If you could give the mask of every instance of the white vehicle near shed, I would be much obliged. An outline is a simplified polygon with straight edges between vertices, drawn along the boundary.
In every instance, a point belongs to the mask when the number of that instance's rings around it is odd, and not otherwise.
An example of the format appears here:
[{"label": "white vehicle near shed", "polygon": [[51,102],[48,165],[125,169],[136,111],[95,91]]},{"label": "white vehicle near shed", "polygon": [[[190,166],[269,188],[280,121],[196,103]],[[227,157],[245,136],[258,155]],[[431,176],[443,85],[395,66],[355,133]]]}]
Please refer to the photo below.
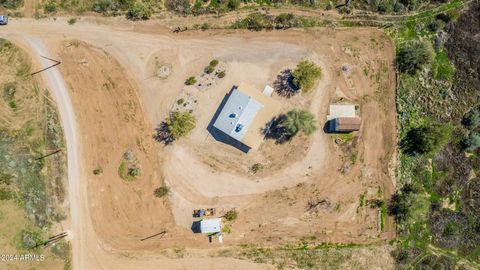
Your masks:
[{"label": "white vehicle near shed", "polygon": [[2,15],[0,15],[0,25],[7,25],[8,23],[8,16]]}]

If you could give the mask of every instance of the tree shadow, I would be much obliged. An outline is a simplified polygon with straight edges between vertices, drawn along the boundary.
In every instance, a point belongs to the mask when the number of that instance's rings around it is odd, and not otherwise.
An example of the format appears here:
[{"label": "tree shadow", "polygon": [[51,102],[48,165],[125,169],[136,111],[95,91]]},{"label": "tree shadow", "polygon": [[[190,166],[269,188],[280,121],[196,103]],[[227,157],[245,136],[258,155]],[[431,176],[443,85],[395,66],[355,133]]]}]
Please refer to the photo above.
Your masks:
[{"label": "tree shadow", "polygon": [[293,82],[293,77],[292,70],[288,69],[281,71],[276,80],[274,83],[274,88],[278,95],[288,98],[292,97],[300,92],[300,88],[296,86]]},{"label": "tree shadow", "polygon": [[283,125],[282,123],[284,122],[286,118],[286,114],[281,114],[281,115],[273,117],[272,120],[267,123],[262,131],[265,135],[265,139],[274,139],[276,144],[282,144],[286,142],[291,140],[293,137]]},{"label": "tree shadow", "polygon": [[153,139],[158,142],[162,142],[166,145],[167,145],[173,142],[175,139],[171,134],[165,121],[163,121],[155,128],[155,132],[153,136]]}]

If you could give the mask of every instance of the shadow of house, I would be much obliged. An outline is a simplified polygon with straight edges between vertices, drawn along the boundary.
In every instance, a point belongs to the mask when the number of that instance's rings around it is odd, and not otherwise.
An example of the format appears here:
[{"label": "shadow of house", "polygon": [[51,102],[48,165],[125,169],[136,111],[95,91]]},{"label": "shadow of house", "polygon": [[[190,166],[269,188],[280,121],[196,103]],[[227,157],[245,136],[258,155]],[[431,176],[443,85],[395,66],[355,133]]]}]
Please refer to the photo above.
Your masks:
[{"label": "shadow of house", "polygon": [[324,125],[323,128],[324,133],[329,134],[334,134],[339,132],[335,132],[335,130],[333,126],[332,127],[333,123],[332,120],[327,120]]},{"label": "shadow of house", "polygon": [[191,229],[193,233],[201,233],[201,221],[194,221],[192,224]]},{"label": "shadow of house", "polygon": [[250,147],[235,139],[230,136],[222,131],[213,126],[215,125],[214,124],[221,112],[229,98],[233,90],[237,88],[236,86],[233,86],[229,93],[225,95],[213,116],[207,127],[207,131],[211,134],[214,139],[218,141],[232,146],[236,148],[245,153],[249,153],[247,152],[251,149]]}]

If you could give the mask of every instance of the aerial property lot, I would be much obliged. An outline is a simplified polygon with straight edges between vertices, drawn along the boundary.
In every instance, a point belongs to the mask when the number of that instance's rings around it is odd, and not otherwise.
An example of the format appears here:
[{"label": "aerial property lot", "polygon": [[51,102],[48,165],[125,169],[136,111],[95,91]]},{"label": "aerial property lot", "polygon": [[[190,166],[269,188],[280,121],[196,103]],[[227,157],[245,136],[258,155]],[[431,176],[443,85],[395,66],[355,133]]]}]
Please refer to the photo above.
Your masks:
[{"label": "aerial property lot", "polygon": [[[86,246],[96,246],[97,239],[115,251],[127,250],[134,254],[154,250],[236,247],[240,244],[279,245],[307,237],[320,242],[347,243],[384,243],[394,237],[395,227],[383,210],[385,200],[391,197],[395,185],[391,169],[395,161],[395,97],[394,49],[390,39],[382,32],[374,29],[290,31],[279,31],[256,33],[245,31],[211,31],[174,34],[160,30],[155,33],[142,33],[131,30],[116,31],[107,26],[79,23],[74,31],[56,31],[65,29],[35,29],[36,33],[49,32],[43,40],[53,56],[62,60],[59,70],[69,91],[78,124],[81,157],[82,183],[86,187],[85,210],[78,212],[87,232]],[[296,90],[293,94],[285,94],[283,87],[293,84],[288,75],[304,60],[320,69],[321,73],[309,91]],[[298,132],[287,138],[266,131],[292,115],[313,120],[314,128]],[[355,114],[346,116],[348,132],[338,134],[330,130],[329,108],[332,103],[353,106]],[[196,232],[193,224],[212,218],[216,226],[204,227],[204,231],[216,233],[209,242],[207,233]],[[183,136],[165,139],[164,126],[170,127]],[[175,125],[176,117],[188,124],[188,133]],[[212,208],[216,211],[196,211],[210,216],[193,217],[194,210]],[[223,242],[216,241],[220,230]],[[147,238],[160,233],[159,237]]]}]

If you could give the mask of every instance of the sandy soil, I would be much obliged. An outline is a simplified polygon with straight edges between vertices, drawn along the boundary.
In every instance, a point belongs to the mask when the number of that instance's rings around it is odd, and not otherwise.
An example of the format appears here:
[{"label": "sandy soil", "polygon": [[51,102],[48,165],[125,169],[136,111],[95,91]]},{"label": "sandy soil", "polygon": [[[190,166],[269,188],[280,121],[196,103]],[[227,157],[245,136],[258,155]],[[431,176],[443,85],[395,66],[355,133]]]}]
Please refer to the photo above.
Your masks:
[{"label": "sandy soil", "polygon": [[[205,238],[191,233],[191,211],[197,207],[216,206],[221,212],[233,208],[239,209],[239,219],[232,224],[232,233],[224,237],[224,247],[243,242],[265,244],[283,243],[304,236],[316,235],[320,241],[343,242],[374,242],[391,239],[395,233],[390,219],[383,233],[378,230],[378,211],[360,201],[391,195],[395,187],[388,171],[395,144],[395,130],[393,52],[392,44],[382,32],[373,29],[264,32],[190,32],[174,35],[158,30],[147,33],[135,33],[130,26],[113,27],[84,22],[69,26],[62,19],[56,22],[19,20],[0,31],[3,36],[41,36],[54,56],[62,60],[60,70],[67,83],[77,117],[82,157],[81,183],[89,195],[80,201],[88,207],[80,212],[79,222],[85,223],[85,251],[84,264],[92,269],[114,265],[116,269],[127,269],[144,256],[152,258],[141,264],[146,270],[160,260],[168,264],[168,259],[152,255],[146,251],[167,248],[187,248],[192,257],[179,260],[179,268],[194,263],[206,269],[230,265],[233,259],[202,259],[206,251],[199,248],[220,246],[216,242],[209,244]],[[245,155],[235,149],[214,140],[209,136],[206,127],[220,101],[233,84],[244,81],[260,89],[272,83],[279,71],[294,64],[304,58],[309,58],[323,68],[323,78],[312,93],[286,101],[278,96],[272,97],[283,103],[282,111],[299,106],[308,106],[322,125],[327,113],[328,104],[343,98],[359,105],[363,124],[354,141],[340,147],[320,129],[309,139],[299,138],[281,147],[265,142],[258,151]],[[198,120],[196,129],[186,138],[166,148],[151,141],[152,129],[164,119],[184,87],[184,79],[200,73],[213,57],[227,64],[227,76],[212,88],[202,92],[192,89],[198,99],[198,106],[194,113]],[[118,176],[118,166],[126,149],[133,149],[143,173],[133,182],[127,183]],[[167,79],[154,78],[151,68],[154,57],[170,65],[172,71]],[[167,200],[155,198],[152,192],[164,180],[173,190]],[[308,201],[323,199],[330,202],[314,211],[305,211]],[[267,164],[265,171],[257,175],[249,174],[248,167],[257,162]],[[138,240],[166,229],[168,234],[160,240],[144,241]],[[237,269],[254,268],[253,264],[235,261]],[[95,176],[91,171],[101,165],[105,173]],[[346,74],[340,69],[344,63],[350,67]],[[343,167],[350,167],[344,175],[338,171]]]}]

